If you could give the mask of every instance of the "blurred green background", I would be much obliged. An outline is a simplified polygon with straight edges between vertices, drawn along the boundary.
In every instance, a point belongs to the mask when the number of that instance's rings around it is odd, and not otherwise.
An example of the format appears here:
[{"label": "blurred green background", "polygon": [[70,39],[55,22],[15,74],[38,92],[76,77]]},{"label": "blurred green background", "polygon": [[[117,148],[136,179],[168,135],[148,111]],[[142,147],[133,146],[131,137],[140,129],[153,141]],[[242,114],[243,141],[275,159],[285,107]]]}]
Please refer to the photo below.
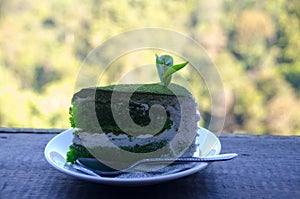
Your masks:
[{"label": "blurred green background", "polygon": [[[132,29],[148,27],[159,27],[174,30],[191,37],[204,46],[211,58],[217,66],[223,80],[226,94],[227,114],[223,132],[259,134],[294,135],[300,135],[300,3],[296,0],[250,0],[236,1],[232,0],[180,1],[144,1],[140,0],[116,1],[88,0],[84,2],[76,0],[70,0],[62,1],[58,0],[44,1],[22,0],[0,0],[0,127],[68,128],[69,128],[68,111],[78,71],[83,60],[92,49],[113,36]],[[198,103],[202,114],[204,125],[209,121],[210,113],[209,103]],[[207,101],[208,95],[200,92],[203,102]],[[120,63],[120,67],[126,67],[126,63]]]}]

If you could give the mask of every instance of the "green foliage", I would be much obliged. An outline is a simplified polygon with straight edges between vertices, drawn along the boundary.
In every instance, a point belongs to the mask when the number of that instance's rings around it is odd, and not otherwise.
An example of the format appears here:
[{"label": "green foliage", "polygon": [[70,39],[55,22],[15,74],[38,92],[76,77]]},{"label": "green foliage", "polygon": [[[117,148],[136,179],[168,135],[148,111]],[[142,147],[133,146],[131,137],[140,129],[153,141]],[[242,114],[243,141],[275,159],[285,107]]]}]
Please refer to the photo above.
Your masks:
[{"label": "green foliage", "polygon": [[188,63],[189,62],[185,62],[181,64],[173,65],[173,58],[169,55],[164,55],[160,56],[156,55],[156,67],[162,84],[167,87],[171,82],[172,76],[172,74],[186,66]]},{"label": "green foliage", "polygon": [[279,71],[283,76],[292,86],[295,90],[297,93],[299,97],[300,95],[300,62],[296,62],[298,63],[288,64],[280,65],[279,67]]},{"label": "green foliage", "polygon": [[[0,2],[0,104],[0,126],[9,127],[70,128],[68,111],[73,93],[78,70],[83,60],[91,50],[112,36],[135,28],[152,27],[161,27],[174,30],[189,35],[203,46],[212,59],[217,65],[225,87],[227,112],[226,121],[223,131],[264,134],[300,135],[299,117],[300,79],[300,3],[296,0],[283,0],[261,1],[246,0],[242,1],[226,0],[199,1],[195,0],[187,1],[141,1],[137,0],[121,1],[110,1],[88,0],[83,4],[79,1],[62,1],[56,0],[35,2],[31,0],[5,0]],[[187,67],[179,75],[190,81],[191,89],[198,102],[203,124],[209,126],[211,107],[210,92],[203,81],[199,86],[200,79],[195,79],[193,67]],[[157,61],[165,68],[158,70],[160,79],[163,84],[168,85],[173,75],[173,82],[179,74],[173,72],[180,69],[185,64],[173,66],[173,60],[166,56],[164,64],[157,56]],[[120,58],[120,62],[116,61],[116,67],[109,69],[105,78],[105,83],[117,78],[130,69],[139,56],[127,60]],[[149,58],[149,63],[153,63],[153,52]],[[91,67],[91,73],[97,75],[97,71]]]}]

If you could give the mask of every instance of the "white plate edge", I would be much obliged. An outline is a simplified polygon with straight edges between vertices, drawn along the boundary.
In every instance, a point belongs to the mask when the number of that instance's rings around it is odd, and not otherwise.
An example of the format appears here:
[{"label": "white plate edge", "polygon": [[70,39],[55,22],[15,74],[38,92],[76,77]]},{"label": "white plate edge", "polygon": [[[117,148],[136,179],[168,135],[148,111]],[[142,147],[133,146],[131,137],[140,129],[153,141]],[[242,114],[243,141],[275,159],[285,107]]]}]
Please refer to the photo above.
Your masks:
[{"label": "white plate edge", "polygon": [[[176,179],[193,174],[207,167],[209,163],[202,163],[192,168],[178,173],[161,176],[156,176],[144,178],[132,178],[128,179],[124,178],[115,178],[103,177],[99,178],[85,174],[77,172],[72,171],[64,168],[57,165],[50,156],[50,150],[52,145],[60,138],[66,136],[76,129],[68,129],[53,137],[48,143],[45,148],[44,153],[45,157],[49,164],[59,171],[65,174],[81,179],[93,182],[107,184],[112,185],[133,186],[142,185],[155,184]],[[221,145],[220,141],[217,136],[208,130],[200,126],[199,129],[203,134],[204,131],[207,140],[207,136],[211,136],[215,141],[215,145],[211,148],[216,148],[215,154],[219,154],[221,150]],[[59,153],[64,157],[67,155]],[[68,146],[73,142],[70,139],[70,143]]]}]

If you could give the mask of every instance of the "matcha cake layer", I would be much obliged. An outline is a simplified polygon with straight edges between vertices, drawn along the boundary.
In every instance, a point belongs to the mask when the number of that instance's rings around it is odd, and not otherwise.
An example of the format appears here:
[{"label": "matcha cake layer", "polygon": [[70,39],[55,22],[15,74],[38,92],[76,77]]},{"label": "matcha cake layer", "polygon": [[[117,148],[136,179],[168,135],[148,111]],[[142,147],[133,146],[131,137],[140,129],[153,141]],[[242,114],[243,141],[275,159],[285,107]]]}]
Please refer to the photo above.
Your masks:
[{"label": "matcha cake layer", "polygon": [[198,127],[197,124],[200,118],[196,103],[190,92],[184,88],[175,84],[171,84],[167,87],[160,84],[146,84],[144,85],[133,84],[129,85],[121,85],[82,89],[72,97],[72,107],[70,108],[71,122],[72,126],[80,129],[74,132],[73,144],[69,153],[67,161],[72,162],[79,157],[93,156],[88,152],[92,152],[93,155],[98,154],[104,155],[109,154],[106,158],[121,158],[117,156],[118,148],[132,153],[144,154],[161,149],[160,156],[170,157],[187,156],[192,156],[196,147],[194,142]]},{"label": "matcha cake layer", "polygon": [[[82,90],[74,95],[72,101],[72,107],[70,110],[72,127],[82,128],[88,130],[99,130],[100,126],[103,132],[128,133],[139,134],[152,132],[143,132],[146,128],[139,128],[131,122],[123,119],[128,117],[128,112],[134,123],[142,127],[148,126],[150,122],[149,111],[152,106],[158,104],[162,106],[166,111],[167,114],[165,118],[153,107],[154,116],[156,116],[155,121],[158,126],[152,128],[157,130],[163,121],[158,120],[165,120],[163,126],[160,130],[169,129],[173,125],[174,121],[180,122],[180,114],[174,114],[172,119],[170,118],[172,113],[180,111],[180,105],[177,98],[183,98],[193,100],[192,95],[183,87],[173,84],[168,87],[158,84],[149,84],[141,85],[133,84],[131,85],[121,85],[82,89]],[[116,123],[115,119],[118,119],[118,124]],[[125,127],[122,130],[119,126]],[[178,124],[174,126],[178,129]],[[147,128],[148,130],[152,131],[152,129]]]}]

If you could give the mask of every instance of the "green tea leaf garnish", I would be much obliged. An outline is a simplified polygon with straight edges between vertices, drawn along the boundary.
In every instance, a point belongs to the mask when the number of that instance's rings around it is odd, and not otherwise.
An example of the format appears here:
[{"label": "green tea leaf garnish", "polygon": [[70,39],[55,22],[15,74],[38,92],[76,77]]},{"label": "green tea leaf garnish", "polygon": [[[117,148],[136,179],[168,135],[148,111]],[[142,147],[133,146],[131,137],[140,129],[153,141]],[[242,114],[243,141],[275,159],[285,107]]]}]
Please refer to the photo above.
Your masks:
[{"label": "green tea leaf garnish", "polygon": [[178,71],[187,65],[189,62],[188,61],[181,64],[175,65],[167,69],[168,70],[164,73],[163,78],[163,79],[167,79],[169,77],[174,73],[177,71]]},{"label": "green tea leaf garnish", "polygon": [[172,66],[173,66],[173,59],[172,57],[168,55],[164,55],[160,56],[156,55],[156,65],[159,76],[161,83],[165,84],[164,83],[163,74],[164,76],[164,74],[167,70],[169,68]]},{"label": "green tea leaf garnish", "polygon": [[172,57],[168,55],[164,55],[160,56],[156,55],[156,65],[160,80],[163,85],[167,87],[170,83],[172,78],[172,74],[186,66],[189,62],[187,60],[187,62],[175,65],[173,65],[173,59]]}]

